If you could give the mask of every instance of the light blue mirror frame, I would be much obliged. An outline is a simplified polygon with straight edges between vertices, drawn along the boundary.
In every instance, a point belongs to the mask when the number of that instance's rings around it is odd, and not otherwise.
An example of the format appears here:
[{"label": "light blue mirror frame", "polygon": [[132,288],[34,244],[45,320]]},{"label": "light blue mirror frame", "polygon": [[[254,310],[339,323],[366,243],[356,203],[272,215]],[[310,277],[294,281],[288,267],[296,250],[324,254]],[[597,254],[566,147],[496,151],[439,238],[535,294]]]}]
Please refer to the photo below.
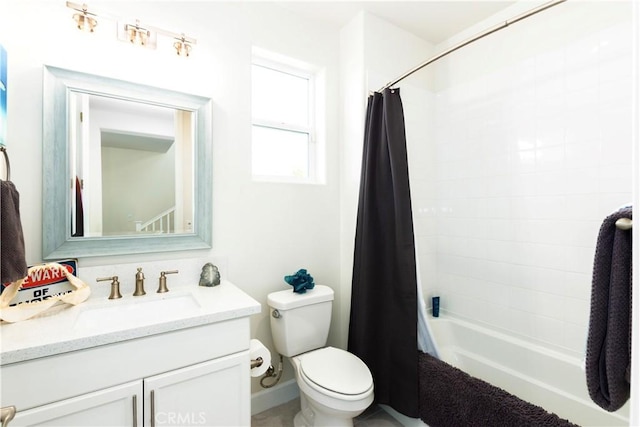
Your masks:
[{"label": "light blue mirror frame", "polygon": [[[43,254],[44,260],[202,249],[212,248],[212,162],[211,99],[204,97],[83,73],[45,65],[43,84]],[[175,234],[96,237],[71,237],[71,209],[69,135],[69,95],[71,91],[108,96],[194,112],[196,124],[194,155],[194,210],[193,233]]]}]

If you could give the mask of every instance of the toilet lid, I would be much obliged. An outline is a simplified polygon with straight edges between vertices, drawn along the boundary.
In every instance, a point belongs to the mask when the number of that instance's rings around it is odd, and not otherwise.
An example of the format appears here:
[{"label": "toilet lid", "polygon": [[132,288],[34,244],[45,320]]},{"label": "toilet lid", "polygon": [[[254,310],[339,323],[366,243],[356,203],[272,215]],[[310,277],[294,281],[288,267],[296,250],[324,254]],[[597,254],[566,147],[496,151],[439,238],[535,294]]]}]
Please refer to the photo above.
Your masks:
[{"label": "toilet lid", "polygon": [[355,395],[364,393],[372,387],[373,380],[370,371],[363,361],[356,356],[346,351],[331,347],[327,347],[299,356],[300,364],[303,374],[312,382],[321,387],[337,393],[348,395]]}]

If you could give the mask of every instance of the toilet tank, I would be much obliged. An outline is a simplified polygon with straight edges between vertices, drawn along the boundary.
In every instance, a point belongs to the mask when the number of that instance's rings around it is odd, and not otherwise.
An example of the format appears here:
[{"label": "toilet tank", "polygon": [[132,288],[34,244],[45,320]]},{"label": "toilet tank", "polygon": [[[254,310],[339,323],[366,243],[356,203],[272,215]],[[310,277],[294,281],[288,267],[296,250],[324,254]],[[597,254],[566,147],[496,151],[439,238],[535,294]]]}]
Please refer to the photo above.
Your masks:
[{"label": "toilet tank", "polygon": [[270,293],[266,299],[270,308],[270,322],[274,344],[278,353],[286,357],[290,357],[325,346],[327,341],[331,319],[332,302],[334,298],[334,293],[332,289],[326,286],[316,285],[313,289],[301,294],[289,290]]}]

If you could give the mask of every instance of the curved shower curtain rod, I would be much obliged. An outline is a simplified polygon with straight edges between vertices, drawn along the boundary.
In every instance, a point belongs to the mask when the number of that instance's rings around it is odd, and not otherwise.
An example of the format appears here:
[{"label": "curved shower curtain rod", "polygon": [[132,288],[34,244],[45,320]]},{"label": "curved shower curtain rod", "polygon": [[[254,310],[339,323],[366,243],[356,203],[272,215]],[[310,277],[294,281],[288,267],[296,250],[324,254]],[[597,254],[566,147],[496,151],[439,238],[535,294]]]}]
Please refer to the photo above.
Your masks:
[{"label": "curved shower curtain rod", "polygon": [[461,48],[478,40],[488,35],[503,29],[510,25],[520,21],[545,10],[564,2],[568,0],[553,0],[514,17],[503,22],[459,43],[443,52],[431,58],[408,71],[396,79],[388,83],[378,91],[382,92],[418,71],[432,63]]}]

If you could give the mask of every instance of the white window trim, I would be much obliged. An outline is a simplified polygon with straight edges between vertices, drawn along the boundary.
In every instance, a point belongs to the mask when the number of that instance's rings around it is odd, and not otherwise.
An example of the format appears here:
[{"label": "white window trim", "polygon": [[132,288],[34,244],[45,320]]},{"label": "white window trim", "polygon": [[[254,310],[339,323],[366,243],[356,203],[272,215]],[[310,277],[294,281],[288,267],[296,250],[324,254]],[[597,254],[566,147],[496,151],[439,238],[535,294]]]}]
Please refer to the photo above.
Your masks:
[{"label": "white window trim", "polygon": [[318,124],[318,111],[321,106],[317,99],[318,81],[318,69],[308,64],[254,47],[251,66],[256,65],[308,80],[308,100],[309,122],[308,126],[301,126],[288,123],[271,121],[253,117],[253,110],[251,117],[251,125],[271,128],[308,134],[309,138],[308,177],[295,177],[268,175],[256,175],[252,173],[253,181],[316,184],[324,184],[324,162],[319,161],[325,157],[321,152],[324,148],[324,143],[317,138],[319,133]]}]

